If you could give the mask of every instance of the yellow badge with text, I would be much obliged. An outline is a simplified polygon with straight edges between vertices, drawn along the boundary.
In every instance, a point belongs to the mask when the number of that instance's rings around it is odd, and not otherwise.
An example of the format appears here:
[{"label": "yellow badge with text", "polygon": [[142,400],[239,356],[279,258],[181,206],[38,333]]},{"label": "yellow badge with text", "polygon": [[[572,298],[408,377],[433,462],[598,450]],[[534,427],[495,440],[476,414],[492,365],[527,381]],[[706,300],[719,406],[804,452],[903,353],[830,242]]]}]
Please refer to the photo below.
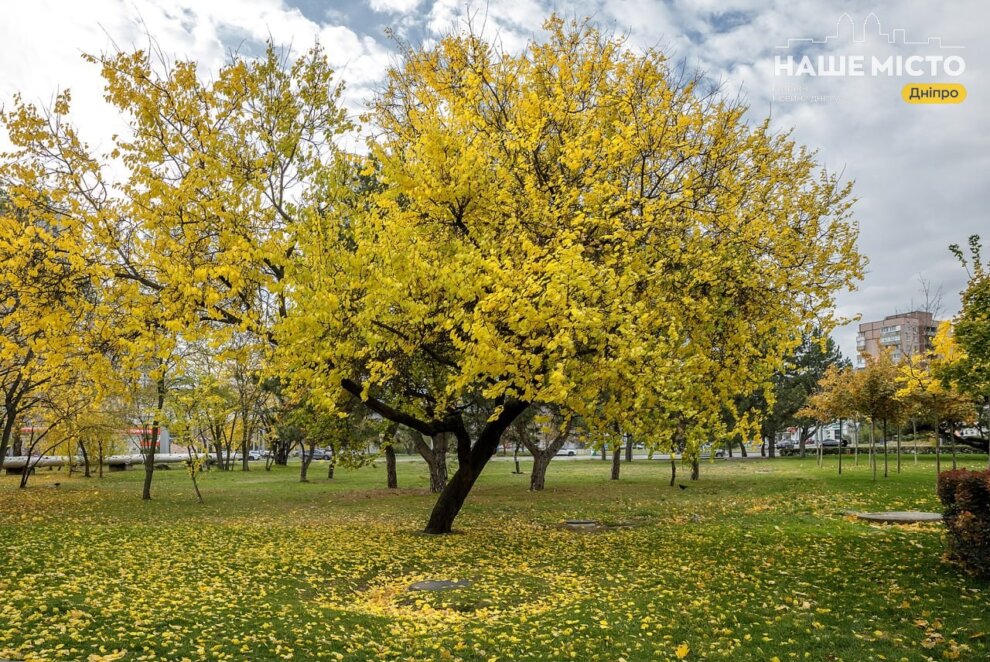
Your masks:
[{"label": "yellow badge with text", "polygon": [[959,104],[966,98],[967,94],[965,87],[961,84],[951,83],[909,83],[902,88],[902,97],[906,102],[914,104]]}]

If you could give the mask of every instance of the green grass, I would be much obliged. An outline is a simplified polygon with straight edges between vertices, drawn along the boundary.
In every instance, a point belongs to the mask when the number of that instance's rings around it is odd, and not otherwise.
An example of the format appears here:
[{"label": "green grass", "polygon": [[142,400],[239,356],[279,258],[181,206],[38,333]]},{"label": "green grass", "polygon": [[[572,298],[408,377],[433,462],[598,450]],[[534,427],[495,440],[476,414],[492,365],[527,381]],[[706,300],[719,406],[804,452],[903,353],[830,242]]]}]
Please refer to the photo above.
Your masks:
[{"label": "green grass", "polygon": [[[545,493],[528,493],[528,475],[514,475],[508,461],[490,463],[449,537],[418,534],[432,506],[425,463],[399,462],[400,491],[385,491],[382,465],[325,477],[325,462],[313,465],[310,484],[298,484],[298,468],[207,474],[200,480],[206,505],[195,504],[188,475],[181,469],[157,473],[152,503],[140,502],[140,471],[89,479],[44,470],[21,492],[14,477],[0,477],[0,659],[139,659],[638,660],[675,659],[678,646],[687,644],[687,659],[867,660],[986,659],[990,656],[990,587],[944,562],[941,525],[874,526],[843,516],[846,510],[937,510],[933,461],[905,459],[902,473],[872,481],[865,457],[837,477],[833,455],[818,469],[813,458],[704,463],[698,483],[679,471],[684,489],[667,487],[669,464],[641,459],[623,467],[619,483],[608,481],[609,464],[594,459],[552,463]],[[409,583],[428,578],[471,580],[471,587],[436,593],[408,592]],[[571,532],[557,527],[564,518],[590,517],[619,527],[597,532]],[[983,467],[987,458],[967,454],[960,463]]]}]

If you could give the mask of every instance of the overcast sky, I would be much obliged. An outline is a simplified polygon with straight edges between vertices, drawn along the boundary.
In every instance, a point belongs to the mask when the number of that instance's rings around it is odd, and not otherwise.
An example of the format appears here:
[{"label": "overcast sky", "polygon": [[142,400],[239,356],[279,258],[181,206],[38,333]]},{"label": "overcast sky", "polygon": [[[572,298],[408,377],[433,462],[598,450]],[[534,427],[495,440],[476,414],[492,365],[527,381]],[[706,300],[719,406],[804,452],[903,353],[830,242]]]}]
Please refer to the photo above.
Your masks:
[{"label": "overcast sky", "polygon": [[[871,320],[919,306],[925,300],[918,283],[922,277],[944,288],[943,314],[955,314],[966,275],[946,247],[981,232],[990,244],[990,125],[988,97],[990,54],[990,4],[984,0],[933,2],[929,0],[806,1],[796,0],[605,0],[563,3],[517,0],[466,3],[459,0],[374,0],[343,2],[316,0],[3,0],[0,27],[0,103],[19,90],[27,99],[47,104],[57,90],[69,88],[73,95],[73,115],[87,141],[104,148],[118,126],[107,111],[97,68],[82,61],[80,54],[146,46],[149,33],[167,54],[200,61],[205,71],[218,68],[231,48],[250,54],[268,38],[303,49],[319,39],[348,86],[347,103],[356,110],[381,77],[396,51],[386,29],[417,46],[461,24],[466,13],[490,36],[512,50],[539,36],[542,20],[555,9],[568,17],[591,17],[602,26],[628,34],[632,46],[663,46],[672,56],[698,66],[747,99],[753,122],[770,115],[776,129],[793,129],[797,140],[817,150],[824,165],[857,182],[855,215],[861,226],[860,248],[870,259],[869,271],[859,290],[839,296],[839,314]],[[775,68],[775,56],[787,57],[862,56],[866,63],[864,76],[800,77]],[[870,59],[892,57],[962,58],[966,70],[959,75],[871,75]],[[957,105],[909,105],[900,96],[905,83],[963,83],[969,96]],[[835,334],[849,356],[855,353],[855,323]]]}]

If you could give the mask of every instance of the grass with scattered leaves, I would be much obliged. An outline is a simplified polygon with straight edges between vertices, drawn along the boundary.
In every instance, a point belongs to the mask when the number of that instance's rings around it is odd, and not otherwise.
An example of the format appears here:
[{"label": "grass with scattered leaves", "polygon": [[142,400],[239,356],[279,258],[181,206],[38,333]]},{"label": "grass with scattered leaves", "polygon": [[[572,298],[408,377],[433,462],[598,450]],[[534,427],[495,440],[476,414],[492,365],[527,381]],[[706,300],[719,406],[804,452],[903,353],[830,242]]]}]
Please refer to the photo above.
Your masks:
[{"label": "grass with scattered leaves", "polygon": [[[586,459],[554,461],[543,493],[528,493],[528,475],[514,475],[511,462],[491,462],[456,523],[458,533],[438,538],[419,534],[432,505],[425,463],[399,462],[399,491],[384,490],[384,466],[339,472],[333,481],[325,480],[325,464],[315,463],[309,484],[298,484],[296,468],[209,473],[200,480],[206,505],[195,504],[188,475],[180,469],[156,473],[153,502],[141,502],[139,470],[89,479],[46,470],[33,477],[28,490],[17,490],[15,477],[0,477],[0,658],[68,660],[296,659],[359,660],[649,660],[661,659],[862,660],[987,659],[990,655],[990,587],[944,562],[941,525],[878,526],[846,517],[849,510],[938,510],[933,462],[906,458],[901,473],[873,482],[865,458],[845,461],[844,475],[836,476],[834,455],[819,469],[811,458],[704,463],[701,481],[677,480],[688,489],[668,488],[669,464],[641,459],[624,465],[620,482],[608,481],[609,463]],[[470,586],[439,592],[411,592],[408,585],[423,579],[468,579]],[[568,518],[591,518],[612,526],[588,533],[559,527]],[[983,466],[987,458],[969,455],[962,464]]]}]

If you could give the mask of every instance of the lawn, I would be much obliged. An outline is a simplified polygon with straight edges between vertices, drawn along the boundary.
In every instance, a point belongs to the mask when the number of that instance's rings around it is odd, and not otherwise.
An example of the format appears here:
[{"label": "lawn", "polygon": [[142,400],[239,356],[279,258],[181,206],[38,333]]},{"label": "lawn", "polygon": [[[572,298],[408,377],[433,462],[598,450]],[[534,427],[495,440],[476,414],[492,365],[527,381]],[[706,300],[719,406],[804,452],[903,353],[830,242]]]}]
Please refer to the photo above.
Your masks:
[{"label": "lawn", "polygon": [[[196,505],[188,476],[182,469],[156,473],[154,502],[141,503],[138,470],[90,479],[43,471],[21,492],[14,477],[0,477],[0,659],[39,659],[617,660],[692,659],[864,660],[987,659],[990,655],[990,586],[943,562],[942,525],[880,526],[851,520],[844,510],[936,510],[933,461],[906,459],[902,473],[873,483],[864,458],[837,477],[833,455],[820,470],[812,458],[703,463],[701,480],[669,488],[667,462],[640,460],[623,466],[621,482],[608,481],[609,464],[596,460],[558,460],[551,465],[545,493],[527,493],[528,475],[514,475],[509,461],[490,464],[449,537],[418,534],[432,505],[425,463],[399,462],[399,491],[384,490],[384,466],[338,472],[333,482],[325,478],[325,463],[315,463],[310,484],[298,484],[297,468],[207,474],[200,480],[206,504]],[[423,579],[469,580],[470,586],[441,592],[411,592],[408,585]],[[564,518],[594,518],[613,527],[593,533],[559,528]],[[969,455],[968,464],[983,467],[987,458]]]}]

